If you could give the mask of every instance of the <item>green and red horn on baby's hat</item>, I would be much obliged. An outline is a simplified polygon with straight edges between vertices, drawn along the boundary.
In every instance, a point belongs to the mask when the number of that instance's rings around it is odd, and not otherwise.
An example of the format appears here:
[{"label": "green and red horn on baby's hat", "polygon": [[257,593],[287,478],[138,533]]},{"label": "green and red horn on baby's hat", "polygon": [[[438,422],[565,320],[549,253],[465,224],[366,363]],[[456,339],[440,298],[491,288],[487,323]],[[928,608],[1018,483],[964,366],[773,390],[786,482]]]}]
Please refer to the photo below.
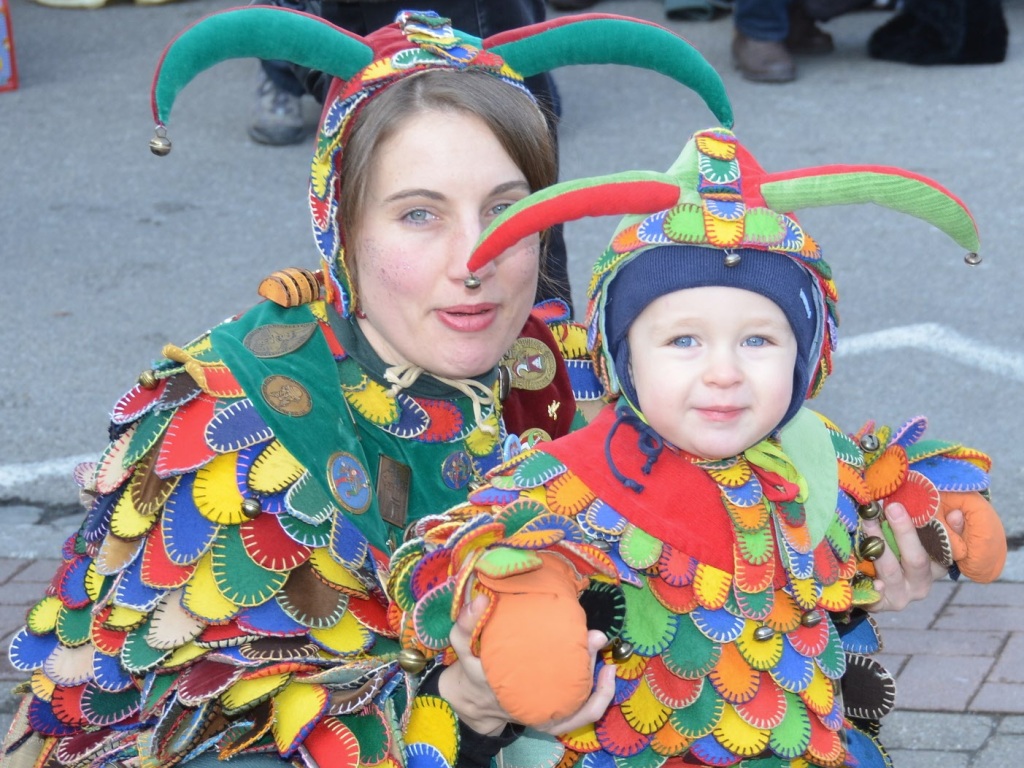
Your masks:
[{"label": "green and red horn on baby's hat", "polygon": [[[735,162],[743,169],[743,201],[747,209],[764,208],[783,214],[809,208],[851,204],[874,203],[930,222],[969,252],[965,259],[969,265],[979,263],[980,240],[974,218],[961,200],[933,179],[898,167],[863,165],[831,165],[767,174],[741,145],[736,144]],[[632,171],[562,182],[526,197],[502,213],[482,235],[467,266],[475,272],[523,238],[559,224],[594,216],[623,215],[646,216],[684,204],[702,205],[702,198],[696,187],[697,177],[694,145],[697,137],[731,133],[720,128],[697,133],[667,173]],[[694,232],[691,243],[711,242]],[[619,224],[620,232],[630,221]]]}]

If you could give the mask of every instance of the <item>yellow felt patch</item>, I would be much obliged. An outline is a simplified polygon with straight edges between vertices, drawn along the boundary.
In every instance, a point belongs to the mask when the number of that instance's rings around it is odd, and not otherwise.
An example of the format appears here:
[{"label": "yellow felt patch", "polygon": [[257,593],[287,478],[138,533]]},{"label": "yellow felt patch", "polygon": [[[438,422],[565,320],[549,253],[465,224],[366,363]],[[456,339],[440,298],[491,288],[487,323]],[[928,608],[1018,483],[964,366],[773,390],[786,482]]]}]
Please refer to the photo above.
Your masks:
[{"label": "yellow felt patch", "polygon": [[759,640],[753,635],[759,626],[756,622],[746,621],[743,629],[736,641],[736,646],[742,656],[750,666],[759,671],[767,671],[773,668],[781,659],[783,650],[783,639],[781,634],[776,633],[767,640]]},{"label": "yellow felt patch", "polygon": [[308,730],[311,724],[318,720],[327,706],[328,696],[327,690],[323,686],[292,682],[274,696],[273,705],[274,716],[272,730],[279,753],[287,755],[292,753]]},{"label": "yellow felt patch", "polygon": [[210,521],[223,525],[237,525],[247,519],[241,508],[244,500],[238,489],[236,477],[237,465],[237,453],[228,453],[217,456],[196,472],[193,489],[193,499],[200,514]]},{"label": "yellow felt patch", "polygon": [[410,711],[408,725],[405,732],[405,744],[425,743],[434,746],[444,757],[449,765],[454,765],[458,754],[458,729],[456,716],[450,705],[442,699],[432,696],[417,696],[413,701]]},{"label": "yellow felt patch", "polygon": [[654,733],[666,723],[673,709],[660,702],[654,695],[645,679],[641,679],[639,685],[631,696],[620,707],[622,713],[629,725],[637,732],[645,735]]},{"label": "yellow felt patch", "polygon": [[231,685],[221,696],[221,700],[226,710],[231,711],[238,711],[250,706],[267,700],[286,685],[290,677],[288,673],[252,679],[242,679]]},{"label": "yellow felt patch", "polygon": [[140,626],[148,618],[148,614],[129,608],[122,606],[114,606],[103,622],[104,626],[111,629],[123,631],[129,631]]},{"label": "yellow felt patch", "polygon": [[840,580],[822,588],[819,600],[821,606],[831,612],[839,612],[844,611],[851,607],[853,594],[850,582],[846,580]]},{"label": "yellow felt patch", "polygon": [[732,707],[727,705],[724,709],[722,716],[712,732],[716,739],[727,749],[734,754],[744,757],[752,757],[761,753],[767,746],[770,733],[769,729],[758,729],[743,721]]},{"label": "yellow felt patch", "polygon": [[832,680],[826,677],[816,665],[811,680],[807,687],[798,694],[812,712],[820,716],[825,716],[832,710],[835,700],[835,687]]},{"label": "yellow felt patch", "polygon": [[710,609],[718,609],[724,606],[732,584],[732,578],[730,574],[712,566],[702,563],[697,566],[693,584],[695,592],[701,605]]},{"label": "yellow felt patch", "polygon": [[110,529],[113,534],[121,539],[132,540],[142,537],[151,529],[158,519],[156,515],[143,515],[135,505],[132,493],[123,493],[117,502],[111,516]]},{"label": "yellow felt patch", "polygon": [[[497,444],[500,431],[497,414],[493,411],[483,419],[482,424],[478,424],[465,439],[465,444],[468,452],[475,456],[486,456],[493,452]],[[492,431],[488,432],[481,429],[482,425],[489,427]]]},{"label": "yellow felt patch", "polygon": [[209,551],[200,558],[191,577],[184,587],[183,606],[192,614],[211,623],[222,623],[234,616],[240,608],[224,597],[217,586],[213,571],[213,553]]},{"label": "yellow felt patch", "polygon": [[350,595],[367,596],[366,587],[347,569],[332,558],[327,548],[318,548],[312,550],[309,561],[315,572],[328,586]]},{"label": "yellow felt patch", "polygon": [[695,137],[695,143],[699,153],[721,160],[729,161],[734,159],[736,155],[736,141],[725,141],[707,133],[701,133]]},{"label": "yellow felt patch", "polygon": [[49,679],[42,670],[36,670],[32,675],[29,682],[33,695],[47,702],[51,701],[53,693],[56,687],[56,683]]},{"label": "yellow felt patch", "polygon": [[353,654],[363,650],[371,638],[371,633],[357,621],[351,611],[347,611],[334,626],[327,628],[310,630],[310,636],[329,650],[339,654]]},{"label": "yellow felt patch", "polygon": [[287,450],[279,441],[275,440],[261,452],[250,468],[248,478],[249,488],[255,492],[265,494],[277,493],[294,483],[304,471],[303,467]]},{"label": "yellow felt patch", "polygon": [[736,246],[742,241],[744,228],[744,219],[728,220],[712,216],[705,211],[704,222],[709,242],[719,248]]},{"label": "yellow felt patch", "polygon": [[381,426],[394,423],[399,418],[399,409],[397,399],[390,394],[384,386],[364,375],[359,384],[352,388],[343,387],[344,397],[354,410],[372,423]]},{"label": "yellow felt patch", "polygon": [[165,669],[171,669],[184,666],[209,652],[207,649],[197,645],[193,642],[188,642],[177,649],[161,662],[161,667]]},{"label": "yellow felt patch", "polygon": [[60,599],[54,596],[48,596],[39,601],[29,612],[26,619],[26,625],[30,632],[39,635],[51,632],[55,629],[59,611],[62,606]]}]

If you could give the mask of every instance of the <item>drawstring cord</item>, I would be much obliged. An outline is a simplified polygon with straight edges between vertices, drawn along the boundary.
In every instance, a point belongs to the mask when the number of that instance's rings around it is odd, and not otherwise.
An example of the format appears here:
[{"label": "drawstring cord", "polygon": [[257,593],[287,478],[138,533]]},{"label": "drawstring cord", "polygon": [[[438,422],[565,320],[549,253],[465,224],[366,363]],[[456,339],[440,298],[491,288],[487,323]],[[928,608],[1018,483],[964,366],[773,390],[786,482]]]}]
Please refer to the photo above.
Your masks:
[{"label": "drawstring cord", "polygon": [[616,409],[616,419],[609,431],[605,443],[605,454],[607,463],[613,474],[621,483],[634,492],[639,493],[643,491],[644,486],[623,474],[616,465],[613,458],[611,448],[613,437],[621,425],[626,424],[634,428],[638,433],[638,449],[647,459],[641,470],[644,475],[650,474],[664,447],[664,440],[627,405],[620,404]]},{"label": "drawstring cord", "polygon": [[497,435],[497,429],[492,425],[484,421],[483,408],[494,406],[495,400],[492,390],[474,379],[451,379],[429,373],[418,365],[407,363],[388,367],[384,373],[384,379],[392,385],[388,391],[389,396],[394,397],[402,390],[412,386],[422,374],[427,374],[467,396],[472,404],[474,419],[480,430],[489,435]]}]

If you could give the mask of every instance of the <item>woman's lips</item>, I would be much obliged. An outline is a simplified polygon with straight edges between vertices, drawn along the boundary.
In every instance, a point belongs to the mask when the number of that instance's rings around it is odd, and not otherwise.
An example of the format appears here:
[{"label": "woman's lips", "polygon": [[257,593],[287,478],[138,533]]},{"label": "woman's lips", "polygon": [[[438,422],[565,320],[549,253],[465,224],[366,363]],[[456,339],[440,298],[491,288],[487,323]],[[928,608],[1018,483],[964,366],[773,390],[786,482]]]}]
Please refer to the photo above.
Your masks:
[{"label": "woman's lips", "polygon": [[479,332],[490,326],[495,321],[497,305],[493,304],[478,304],[474,305],[460,305],[445,308],[437,311],[438,318],[447,327],[458,332]]}]

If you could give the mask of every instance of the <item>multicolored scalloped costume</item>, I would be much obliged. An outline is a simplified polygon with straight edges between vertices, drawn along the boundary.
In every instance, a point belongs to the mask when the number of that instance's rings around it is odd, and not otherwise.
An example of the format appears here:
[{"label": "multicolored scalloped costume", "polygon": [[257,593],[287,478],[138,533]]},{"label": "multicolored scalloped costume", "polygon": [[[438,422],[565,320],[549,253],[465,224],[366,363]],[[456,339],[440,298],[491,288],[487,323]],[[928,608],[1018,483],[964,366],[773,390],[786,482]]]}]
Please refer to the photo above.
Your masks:
[{"label": "multicolored scalloped costume", "polygon": [[[369,766],[391,759],[400,712],[389,698],[404,684],[395,660],[398,647],[381,584],[392,544],[402,530],[396,512],[414,518],[465,497],[468,482],[499,462],[508,433],[497,397],[476,421],[472,399],[456,390],[390,392],[381,370],[374,370],[346,353],[353,331],[320,299],[291,309],[267,302],[182,348],[167,347],[163,359],[115,405],[112,418],[112,442],[98,463],[78,469],[91,503],[85,522],[64,546],[62,566],[11,645],[11,663],[33,676],[12,739],[33,733],[44,740],[45,765],[88,765],[138,758],[146,765],[171,765],[214,744],[221,754],[275,750],[287,758],[304,749],[319,765],[322,755],[343,745]],[[550,399],[564,403],[547,425],[554,435],[572,427],[573,399],[564,368],[542,390],[512,392],[540,398],[528,421],[541,429]],[[544,344],[553,364],[564,355],[555,338],[582,340],[583,332],[551,317],[555,336],[535,317],[524,340]],[[409,473],[401,483],[387,485],[380,475],[399,466]]]},{"label": "multicolored scalloped costume", "polygon": [[[896,430],[869,426],[849,437],[824,417],[803,407],[786,427],[734,457],[709,461],[661,444],[623,396],[580,431],[525,451],[492,473],[466,504],[414,526],[417,536],[394,556],[389,591],[403,611],[401,643],[445,664],[453,660],[445,639],[467,596],[481,591],[497,603],[473,633],[489,676],[503,665],[523,667],[537,639],[503,660],[486,659],[486,623],[502,612],[495,576],[520,577],[551,556],[562,558],[603,592],[618,592],[621,606],[587,622],[615,639],[597,665],[616,664],[616,692],[611,706],[597,722],[554,739],[527,736],[505,751],[506,765],[656,768],[660,765],[874,767],[891,765],[877,738],[877,720],[892,707],[895,692],[892,677],[870,656],[881,648],[877,627],[861,607],[879,599],[870,577],[882,540],[864,534],[860,519],[877,516],[885,503],[903,502],[935,557],[946,565],[962,558],[982,581],[997,578],[1006,550],[1001,524],[987,501],[989,457],[956,444],[923,439],[926,421],[917,417]],[[813,396],[829,373],[836,328],[836,287],[818,249],[787,210],[808,205],[873,200],[928,218],[974,251],[978,240],[966,209],[934,183],[893,169],[845,167],[766,175],[726,129],[698,132],[668,174],[633,173],[557,185],[516,204],[485,235],[470,265],[476,268],[511,240],[562,219],[630,212],[593,271],[589,343],[609,391],[619,391],[619,376],[605,339],[604,316],[609,287],[625,264],[662,245],[684,243],[719,249],[723,257],[757,258],[757,251],[777,251],[805,265],[819,283],[821,346],[808,390]],[[966,511],[967,538],[981,530],[990,536],[974,549],[955,546],[943,519],[950,496]],[[553,633],[540,648],[558,659],[562,639]],[[962,502],[969,497],[977,517]]]}]

